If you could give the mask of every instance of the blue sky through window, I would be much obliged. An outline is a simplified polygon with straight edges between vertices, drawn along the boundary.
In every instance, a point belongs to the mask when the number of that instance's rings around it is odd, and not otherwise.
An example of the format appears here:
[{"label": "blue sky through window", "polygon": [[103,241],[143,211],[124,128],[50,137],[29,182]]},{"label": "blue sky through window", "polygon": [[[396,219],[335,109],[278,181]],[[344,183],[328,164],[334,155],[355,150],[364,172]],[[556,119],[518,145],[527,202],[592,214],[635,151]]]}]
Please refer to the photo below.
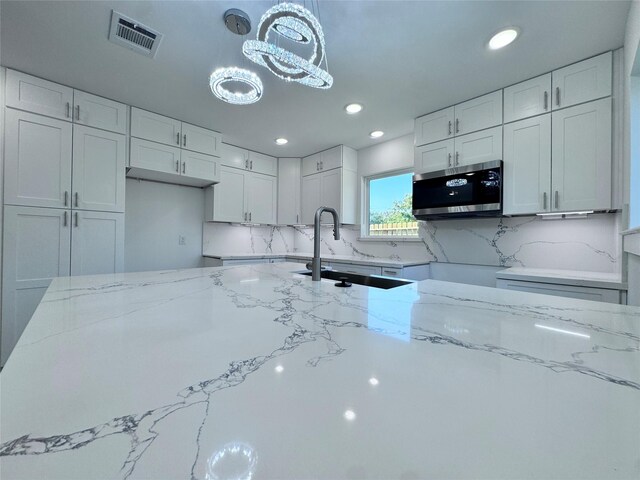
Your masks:
[{"label": "blue sky through window", "polygon": [[371,180],[369,188],[369,203],[370,211],[375,212],[383,212],[390,209],[395,201],[401,200],[408,194],[412,194],[412,173],[398,175]]}]

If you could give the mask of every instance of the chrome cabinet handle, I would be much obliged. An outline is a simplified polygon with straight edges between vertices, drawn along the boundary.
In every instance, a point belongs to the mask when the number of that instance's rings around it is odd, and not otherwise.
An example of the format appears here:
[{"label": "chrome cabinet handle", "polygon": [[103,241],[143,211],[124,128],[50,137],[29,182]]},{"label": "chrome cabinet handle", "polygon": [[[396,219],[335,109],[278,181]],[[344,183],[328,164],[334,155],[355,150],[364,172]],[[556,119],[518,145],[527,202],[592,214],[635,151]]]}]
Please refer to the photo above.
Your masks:
[{"label": "chrome cabinet handle", "polygon": [[67,206],[68,204],[68,191],[65,191],[64,194],[64,206]]},{"label": "chrome cabinet handle", "polygon": [[251,221],[252,215],[251,211],[250,213],[249,211],[249,221]]},{"label": "chrome cabinet handle", "polygon": [[176,172],[180,173],[179,172],[179,162],[180,161],[176,160],[176,165],[175,169],[176,167]]},{"label": "chrome cabinet handle", "polygon": [[64,220],[63,225],[65,228],[68,224],[68,213],[66,210],[64,213]]},{"label": "chrome cabinet handle", "polygon": [[320,167],[319,166],[319,162],[316,162],[316,171],[319,171]]},{"label": "chrome cabinet handle", "polygon": [[183,146],[186,147],[187,143],[187,137],[185,133],[183,136]]},{"label": "chrome cabinet handle", "polygon": [[546,90],[544,93],[544,110],[546,111],[548,108],[548,93]]},{"label": "chrome cabinet handle", "polygon": [[299,214],[296,214],[296,223],[299,223]]},{"label": "chrome cabinet handle", "polygon": [[78,104],[76,107],[76,120],[80,121],[80,107]]},{"label": "chrome cabinet handle", "polygon": [[388,270],[383,270],[383,273],[390,275],[397,275],[397,272],[396,271]]},{"label": "chrome cabinet handle", "polygon": [[79,193],[77,192],[75,192],[75,206],[78,207],[79,205]]},{"label": "chrome cabinet handle", "polygon": [[323,170],[324,168],[323,161],[321,161],[320,164],[320,169]]},{"label": "chrome cabinet handle", "polygon": [[459,165],[459,152],[456,152],[456,156],[455,163],[456,166]]},{"label": "chrome cabinet handle", "polygon": [[559,106],[560,106],[560,87],[556,87],[556,105]]},{"label": "chrome cabinet handle", "polygon": [[555,207],[556,209],[559,208],[559,193],[556,189],[555,194]]},{"label": "chrome cabinet handle", "polygon": [[249,161],[247,158],[245,161],[245,169],[249,169]]},{"label": "chrome cabinet handle", "polygon": [[451,167],[452,165],[452,161],[451,163],[452,158],[452,154],[450,152],[448,155],[448,166]]},{"label": "chrome cabinet handle", "polygon": [[448,135],[451,135],[452,133],[452,121],[449,121],[448,124]]},{"label": "chrome cabinet handle", "polygon": [[250,170],[253,170],[253,162],[251,159],[250,164]]},{"label": "chrome cabinet handle", "polygon": [[176,139],[177,145],[180,145],[180,133],[178,133],[180,132],[176,133]]},{"label": "chrome cabinet handle", "polygon": [[459,133],[460,129],[459,131],[459,119],[456,118],[456,133]]},{"label": "chrome cabinet handle", "polygon": [[79,217],[78,212],[75,212],[75,227],[78,227],[79,225]]},{"label": "chrome cabinet handle", "polygon": [[68,102],[66,102],[66,118],[69,118],[70,116],[70,103]]},{"label": "chrome cabinet handle", "polygon": [[182,173],[185,174],[186,172],[186,162],[183,162],[182,165]]},{"label": "chrome cabinet handle", "polygon": [[546,210],[547,208],[547,191],[543,192],[543,210]]}]

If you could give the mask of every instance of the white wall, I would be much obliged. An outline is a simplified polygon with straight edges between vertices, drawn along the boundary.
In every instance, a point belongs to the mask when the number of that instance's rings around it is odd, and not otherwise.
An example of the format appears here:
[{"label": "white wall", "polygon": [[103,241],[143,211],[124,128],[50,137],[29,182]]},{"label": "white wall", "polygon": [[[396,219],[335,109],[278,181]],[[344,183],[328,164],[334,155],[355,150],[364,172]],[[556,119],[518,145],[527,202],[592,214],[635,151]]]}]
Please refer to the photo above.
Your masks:
[{"label": "white wall", "polygon": [[[202,227],[204,216],[204,190],[197,188],[127,179],[126,184],[125,243],[125,268],[126,272],[199,267],[203,265],[202,256]],[[185,245],[179,245],[179,236],[185,236]]]}]

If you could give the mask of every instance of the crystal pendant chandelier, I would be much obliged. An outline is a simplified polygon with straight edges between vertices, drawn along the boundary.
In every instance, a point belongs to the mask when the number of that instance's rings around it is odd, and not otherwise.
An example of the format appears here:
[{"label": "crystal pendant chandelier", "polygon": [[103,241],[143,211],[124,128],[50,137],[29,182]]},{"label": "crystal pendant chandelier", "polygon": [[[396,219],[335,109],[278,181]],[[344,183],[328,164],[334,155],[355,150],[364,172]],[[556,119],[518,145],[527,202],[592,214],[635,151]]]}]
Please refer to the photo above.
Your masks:
[{"label": "crystal pendant chandelier", "polygon": [[[221,100],[234,105],[245,105],[255,103],[261,99],[263,92],[263,86],[259,77],[254,72],[236,66],[217,68],[210,76],[209,81],[210,88],[213,94]],[[227,28],[237,35],[245,35],[250,31],[251,27],[249,17],[242,10],[231,9],[225,12],[224,18]],[[242,84],[246,89],[246,91],[232,91],[228,86]]]},{"label": "crystal pendant chandelier", "polygon": [[[265,12],[260,21],[256,40],[246,40],[243,45],[243,53],[252,61],[266,67],[277,76],[287,81],[295,81],[301,84],[317,88],[328,89],[333,85],[333,77],[328,73],[325,51],[325,43],[322,27],[314,15],[301,5],[290,3],[283,3],[274,6]],[[270,35],[274,33],[294,42],[313,45],[311,57],[306,59],[270,41]],[[320,66],[324,60],[325,70]]]}]

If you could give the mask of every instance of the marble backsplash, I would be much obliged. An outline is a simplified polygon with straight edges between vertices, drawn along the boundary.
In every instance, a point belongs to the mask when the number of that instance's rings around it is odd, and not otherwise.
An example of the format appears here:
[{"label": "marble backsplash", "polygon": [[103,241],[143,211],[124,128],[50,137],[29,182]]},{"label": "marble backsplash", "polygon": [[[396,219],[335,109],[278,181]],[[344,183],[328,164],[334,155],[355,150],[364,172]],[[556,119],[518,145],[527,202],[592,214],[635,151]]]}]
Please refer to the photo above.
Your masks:
[{"label": "marble backsplash", "polygon": [[[480,218],[419,222],[419,241],[389,241],[375,242],[357,240],[360,234],[359,227],[342,227],[340,241],[333,240],[331,226],[322,226],[321,249],[324,254],[352,255],[362,258],[378,258],[433,261],[502,266],[515,266],[619,273],[621,253],[619,231],[620,214],[594,214],[585,219],[544,220],[537,216],[509,218]],[[215,254],[313,252],[313,227],[265,227],[205,223],[203,235],[203,253]]]}]

